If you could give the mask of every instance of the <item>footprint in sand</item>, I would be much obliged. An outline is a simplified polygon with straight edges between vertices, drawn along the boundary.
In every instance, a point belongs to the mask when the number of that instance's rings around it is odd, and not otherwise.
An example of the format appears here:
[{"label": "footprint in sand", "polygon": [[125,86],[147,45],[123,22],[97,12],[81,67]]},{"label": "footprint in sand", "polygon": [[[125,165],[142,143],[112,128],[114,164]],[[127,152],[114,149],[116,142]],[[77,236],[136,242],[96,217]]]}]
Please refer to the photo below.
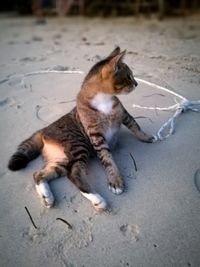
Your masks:
[{"label": "footprint in sand", "polygon": [[130,241],[139,241],[139,237],[140,231],[139,226],[134,224],[124,224],[119,227],[121,228],[119,228],[123,236],[127,238]]},{"label": "footprint in sand", "polygon": [[56,262],[58,262],[65,266],[70,266],[68,260],[68,258],[69,250],[73,250],[75,248],[81,249],[89,246],[92,241],[93,241],[93,237],[91,229],[92,225],[90,222],[87,222],[82,220],[76,225],[72,225],[71,229],[68,228],[67,225],[62,222],[58,221],[55,223],[60,223],[60,228],[58,224],[55,229],[55,224],[49,233],[52,233],[50,237],[48,233],[49,242],[48,240],[49,245],[46,252],[46,256]]},{"label": "footprint in sand", "polygon": [[126,261],[122,260],[120,260],[120,266],[125,267],[131,266],[129,267],[133,266],[133,265]]},{"label": "footprint in sand", "polygon": [[21,105],[17,103],[17,101],[13,98],[8,98],[10,97],[4,99],[0,99],[0,107],[3,107],[1,108],[6,107],[16,107],[18,110],[21,106]]},{"label": "footprint in sand", "polygon": [[56,39],[61,39],[62,37],[62,35],[58,33],[58,34],[53,35],[53,37],[51,38]]},{"label": "footprint in sand", "polygon": [[[67,241],[68,245],[67,247],[69,247],[69,246],[81,249],[85,247],[88,247],[91,242],[93,241],[93,237],[91,229],[91,224],[87,223],[86,221],[82,221],[78,226],[74,226],[71,230],[71,235],[69,236]],[[66,249],[65,247],[64,249]]]},{"label": "footprint in sand", "polygon": [[10,41],[9,40],[8,45],[15,45],[17,43],[14,41]]},{"label": "footprint in sand", "polygon": [[24,75],[22,75],[18,74],[20,75],[16,74],[18,75],[13,75],[9,77],[8,81],[8,85],[11,86],[16,86],[24,84],[23,83],[23,81]]},{"label": "footprint in sand", "polygon": [[24,63],[28,62],[32,62],[37,61],[37,58],[35,57],[24,57],[19,60],[22,62],[26,62]]},{"label": "footprint in sand", "polygon": [[25,238],[26,241],[30,244],[40,244],[46,236],[46,233],[40,229],[35,229],[32,227],[29,227],[25,228],[22,232],[22,237]]},{"label": "footprint in sand", "polygon": [[32,39],[32,41],[38,42],[42,42],[43,40],[43,38],[39,36],[33,36]]},{"label": "footprint in sand", "polygon": [[[82,221],[78,226],[74,226],[68,227],[65,223],[61,222],[59,222],[63,224],[63,229],[62,233],[58,234],[59,237],[52,235],[51,234],[51,229],[40,229],[42,228],[35,229],[32,227],[28,227],[23,229],[22,232],[22,237],[30,244],[39,244],[46,241],[44,240],[46,239],[50,239],[54,240],[56,237],[57,241],[53,243],[55,244],[52,249],[56,257],[60,255],[58,254],[66,252],[71,248],[77,248],[82,249],[80,248],[88,247],[89,245],[93,240],[93,236],[91,230],[91,224],[88,223],[84,221]],[[57,228],[57,232],[58,230],[60,228]]]},{"label": "footprint in sand", "polygon": [[20,59],[20,62],[26,63],[33,62],[45,61],[46,59],[46,57],[41,56],[39,57],[25,57]]}]

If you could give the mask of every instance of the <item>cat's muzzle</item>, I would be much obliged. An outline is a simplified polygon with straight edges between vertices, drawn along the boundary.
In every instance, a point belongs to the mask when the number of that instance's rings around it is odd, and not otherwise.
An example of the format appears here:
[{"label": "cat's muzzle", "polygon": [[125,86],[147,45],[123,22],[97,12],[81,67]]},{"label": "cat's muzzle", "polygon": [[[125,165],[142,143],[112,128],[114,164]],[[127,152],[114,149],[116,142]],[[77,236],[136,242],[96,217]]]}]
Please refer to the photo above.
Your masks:
[{"label": "cat's muzzle", "polygon": [[138,85],[137,81],[135,79],[132,86],[130,86],[130,91],[131,93],[134,89],[135,91],[135,89]]},{"label": "cat's muzzle", "polygon": [[134,85],[130,85],[132,86],[128,86],[123,89],[123,93],[127,94],[133,92],[131,91],[135,90],[136,86]]}]

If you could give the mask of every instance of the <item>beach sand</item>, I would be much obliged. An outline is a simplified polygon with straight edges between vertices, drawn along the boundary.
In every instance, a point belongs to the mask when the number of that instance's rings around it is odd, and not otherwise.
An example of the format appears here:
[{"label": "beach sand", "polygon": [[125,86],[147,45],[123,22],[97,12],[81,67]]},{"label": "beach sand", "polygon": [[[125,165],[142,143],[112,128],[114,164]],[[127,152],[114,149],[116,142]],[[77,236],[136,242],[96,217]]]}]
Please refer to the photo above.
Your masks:
[{"label": "beach sand", "polygon": [[[109,202],[111,212],[98,214],[92,206],[69,180],[64,177],[49,183],[56,197],[56,206],[51,209],[44,209],[35,191],[32,174],[43,165],[41,157],[30,163],[26,169],[13,173],[7,169],[7,162],[19,143],[37,130],[45,126],[70,110],[75,104],[76,96],[85,74],[70,74],[54,73],[31,75],[26,74],[49,69],[59,70],[66,69],[73,70],[78,69],[86,73],[93,64],[111,52],[115,45],[127,50],[125,61],[132,69],[135,76],[167,87],[189,99],[200,100],[200,15],[190,17],[166,20],[159,22],[153,18],[149,20],[141,18],[86,19],[74,17],[65,19],[49,18],[45,25],[34,25],[34,18],[0,18],[0,134],[1,149],[0,156],[1,161],[0,170],[0,267],[34,267],[39,266],[60,267],[123,267],[127,266],[140,267],[165,267],[200,266],[200,193],[194,183],[194,174],[200,166],[200,114],[193,112],[184,113],[177,121],[175,134],[163,141],[152,144],[145,144],[138,141],[124,127],[113,155],[125,180],[126,190],[122,195],[115,196],[107,188],[105,173],[98,159],[91,159],[88,176],[89,183]],[[155,134],[158,129],[173,113],[169,112],[151,111],[133,108],[132,104],[160,106],[168,106],[174,103],[174,96],[140,83],[136,90],[129,95],[121,97],[123,104],[133,116],[138,117],[137,121],[146,132]],[[37,229],[32,224],[25,207],[29,210]],[[136,172],[130,153],[134,156],[137,166]],[[65,219],[73,228],[69,226],[57,218]]]}]

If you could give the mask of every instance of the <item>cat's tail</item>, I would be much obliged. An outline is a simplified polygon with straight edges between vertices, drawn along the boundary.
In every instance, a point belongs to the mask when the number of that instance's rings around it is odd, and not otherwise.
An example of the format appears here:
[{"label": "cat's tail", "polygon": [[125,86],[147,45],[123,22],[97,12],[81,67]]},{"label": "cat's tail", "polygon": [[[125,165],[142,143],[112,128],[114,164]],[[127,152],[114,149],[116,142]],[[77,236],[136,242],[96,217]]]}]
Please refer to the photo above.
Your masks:
[{"label": "cat's tail", "polygon": [[41,132],[37,132],[34,134],[29,138],[24,141],[18,146],[17,150],[11,157],[8,164],[8,168],[13,171],[16,171],[26,167],[26,166],[29,162],[37,157],[40,153],[43,146],[42,136]]}]

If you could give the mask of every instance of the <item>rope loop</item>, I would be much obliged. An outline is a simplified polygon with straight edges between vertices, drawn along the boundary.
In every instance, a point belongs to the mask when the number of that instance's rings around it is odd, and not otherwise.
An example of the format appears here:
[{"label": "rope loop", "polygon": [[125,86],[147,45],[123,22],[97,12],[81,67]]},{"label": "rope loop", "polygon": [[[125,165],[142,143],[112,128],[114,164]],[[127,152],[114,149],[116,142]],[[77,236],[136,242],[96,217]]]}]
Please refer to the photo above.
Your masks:
[{"label": "rope loop", "polygon": [[[173,134],[174,134],[175,130],[175,121],[180,115],[180,114],[185,112],[189,110],[196,112],[200,112],[200,100],[194,101],[189,100],[181,95],[161,86],[145,80],[137,78],[136,80],[140,82],[142,82],[148,85],[157,89],[165,91],[181,99],[181,102],[177,102],[176,97],[175,100],[176,104],[172,105],[168,107],[147,107],[133,104],[132,106],[135,108],[146,109],[150,110],[171,111],[171,110],[175,111],[174,115],[167,120],[160,128],[154,136],[154,142],[159,141],[166,139]],[[163,131],[167,131],[166,135]]]}]

